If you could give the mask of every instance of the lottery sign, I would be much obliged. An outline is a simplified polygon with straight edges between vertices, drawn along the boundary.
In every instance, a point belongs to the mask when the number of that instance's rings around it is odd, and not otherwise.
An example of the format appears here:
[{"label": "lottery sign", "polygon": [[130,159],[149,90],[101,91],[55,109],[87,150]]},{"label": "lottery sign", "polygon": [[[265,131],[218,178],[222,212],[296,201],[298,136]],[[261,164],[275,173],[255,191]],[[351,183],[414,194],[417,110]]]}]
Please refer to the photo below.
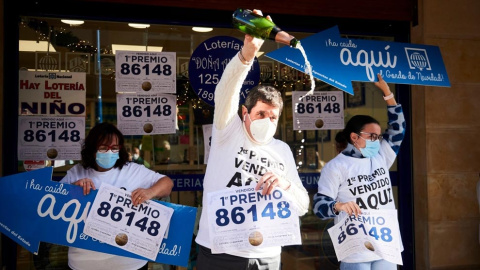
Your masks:
[{"label": "lottery sign", "polygon": [[107,184],[102,184],[96,197],[85,223],[84,233],[101,241],[128,251],[152,260],[156,259],[164,236],[174,210],[168,207],[153,202],[149,200],[139,205],[134,206],[131,199],[131,193]]},{"label": "lottery sign", "polygon": [[116,92],[146,92],[150,91],[156,93],[176,93],[176,52],[149,52],[127,51],[116,51],[116,55],[115,59],[116,63]]},{"label": "lottery sign", "polygon": [[24,116],[19,116],[18,137],[18,159],[21,160],[80,160],[81,142],[84,138],[85,128],[85,118],[81,117],[46,117]]},{"label": "lottery sign", "polygon": [[176,132],[176,124],[175,124],[177,112],[176,105],[176,96],[169,94],[117,94],[117,125],[124,135],[141,135],[164,134],[172,134]]},{"label": "lottery sign", "polygon": [[74,116],[85,117],[86,113],[86,74],[79,72],[41,72],[19,71],[19,115],[54,116]]},{"label": "lottery sign", "polygon": [[402,265],[402,260],[401,253],[402,249],[396,210],[370,210],[361,212],[363,213],[356,218],[354,215],[343,218],[334,226],[328,230],[330,237],[332,240],[338,260],[341,261],[353,254],[359,253],[364,257],[366,261],[377,260],[382,258],[396,264]]},{"label": "lottery sign", "polygon": [[[198,97],[208,104],[214,106],[215,89],[224,71],[226,66],[229,62],[241,49],[243,45],[243,41],[229,36],[217,36],[209,39],[200,44],[195,50],[191,56],[188,70],[190,82]],[[252,66],[242,86],[240,94],[240,104],[243,104],[250,89],[259,84],[260,76],[260,66],[256,57]]]},{"label": "lottery sign", "polygon": [[253,247],[266,247],[292,245],[300,245],[301,241],[298,215],[287,192],[283,192],[279,189],[275,189],[271,195],[262,195],[261,190],[255,191],[255,187],[238,187],[219,191],[208,194],[208,201],[209,207],[208,212],[210,239],[212,246],[212,253],[223,253],[231,251],[247,249]]},{"label": "lottery sign", "polygon": [[294,130],[319,130],[340,129],[344,129],[343,98],[343,92],[339,91],[316,91],[311,94],[307,95],[308,91],[292,91],[292,98]]}]

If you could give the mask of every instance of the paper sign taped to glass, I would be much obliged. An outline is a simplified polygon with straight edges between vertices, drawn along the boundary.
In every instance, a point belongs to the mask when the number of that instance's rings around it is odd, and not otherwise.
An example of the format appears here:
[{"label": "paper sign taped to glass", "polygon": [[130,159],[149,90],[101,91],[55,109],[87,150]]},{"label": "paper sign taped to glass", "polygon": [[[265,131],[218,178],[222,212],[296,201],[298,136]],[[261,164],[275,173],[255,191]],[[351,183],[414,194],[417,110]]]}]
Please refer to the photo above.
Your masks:
[{"label": "paper sign taped to glass", "polygon": [[241,187],[231,188],[207,194],[208,208],[208,218],[210,226],[209,230],[212,253],[225,253],[231,251],[279,246],[294,245],[301,245],[301,240],[298,215],[289,194],[277,188],[269,195],[262,195],[262,190],[255,191],[255,187]]}]

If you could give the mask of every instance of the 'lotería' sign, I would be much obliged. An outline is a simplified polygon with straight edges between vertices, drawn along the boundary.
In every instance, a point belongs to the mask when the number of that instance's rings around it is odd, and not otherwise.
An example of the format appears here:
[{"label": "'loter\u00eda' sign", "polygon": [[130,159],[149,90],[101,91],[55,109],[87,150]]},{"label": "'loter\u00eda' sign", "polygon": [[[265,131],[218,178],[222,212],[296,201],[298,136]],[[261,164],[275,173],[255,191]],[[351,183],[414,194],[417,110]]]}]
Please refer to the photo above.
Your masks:
[{"label": "'loter\u00eda' sign", "polygon": [[[243,45],[243,41],[232,37],[224,36],[216,36],[206,40],[197,47],[191,56],[188,70],[190,82],[198,97],[209,105],[214,106],[215,89],[223,73],[226,66],[229,62],[241,49]],[[260,76],[260,67],[256,57],[252,66],[242,86],[240,94],[240,104],[243,104],[250,89],[259,84]]]},{"label": "'loter\u00eda' sign", "polygon": [[[380,73],[388,83],[436,86],[450,87],[450,83],[447,74],[439,48],[435,46],[405,43],[341,38],[338,27],[334,27],[301,40],[300,42],[312,67],[312,72],[314,77],[353,95],[352,81],[372,82],[376,80],[376,74]],[[299,50],[291,47],[286,46],[266,54],[266,56],[306,73],[305,59]]]}]

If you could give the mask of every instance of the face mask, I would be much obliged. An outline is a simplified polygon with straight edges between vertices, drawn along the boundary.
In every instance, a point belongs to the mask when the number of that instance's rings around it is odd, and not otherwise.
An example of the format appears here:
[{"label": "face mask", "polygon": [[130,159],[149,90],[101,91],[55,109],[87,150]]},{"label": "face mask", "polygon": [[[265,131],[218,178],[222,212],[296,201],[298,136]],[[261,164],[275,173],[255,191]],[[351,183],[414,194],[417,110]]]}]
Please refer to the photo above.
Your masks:
[{"label": "face mask", "polygon": [[360,136],[360,138],[364,139],[366,141],[366,145],[365,148],[360,148],[360,150],[363,156],[367,158],[369,158],[373,157],[378,154],[378,153],[380,149],[380,142],[381,141],[377,140],[373,142],[371,140],[367,140]]},{"label": "face mask", "polygon": [[114,153],[110,150],[105,153],[103,153],[97,152],[96,157],[96,162],[101,168],[108,169],[112,168],[115,164],[116,162],[119,158],[119,153]]},{"label": "face mask", "polygon": [[256,120],[252,121],[248,113],[247,114],[251,122],[250,127],[250,131],[252,135],[254,140],[260,143],[264,143],[269,141],[274,135],[276,131],[276,126],[268,117],[266,118]]},{"label": "face mask", "polygon": [[134,159],[138,159],[139,157],[139,155],[138,154],[134,154],[133,157]]}]

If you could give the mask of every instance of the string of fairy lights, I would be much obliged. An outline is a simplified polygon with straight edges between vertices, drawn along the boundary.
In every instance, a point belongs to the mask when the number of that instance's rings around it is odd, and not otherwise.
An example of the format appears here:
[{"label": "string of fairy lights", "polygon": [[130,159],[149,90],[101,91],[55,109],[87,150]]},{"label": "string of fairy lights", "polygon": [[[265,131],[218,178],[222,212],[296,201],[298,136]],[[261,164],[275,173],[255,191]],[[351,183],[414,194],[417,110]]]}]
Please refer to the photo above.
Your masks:
[{"label": "string of fairy lights", "polygon": [[[35,31],[37,41],[47,41],[58,46],[66,47],[71,52],[80,52],[87,53],[93,58],[98,52],[98,47],[91,45],[89,41],[81,40],[65,27],[57,26],[54,28],[49,26],[47,22],[35,19],[27,19],[23,18],[20,22],[20,27],[29,28]],[[287,66],[280,66],[277,62],[273,62],[273,71],[270,67],[265,70],[261,69],[260,79],[261,78],[260,84],[269,84],[280,90],[283,94],[294,90],[303,91],[310,88],[311,83],[308,75],[297,71]],[[194,110],[202,110],[207,114],[213,114],[213,107],[208,104],[198,97],[192,87],[188,79],[184,76],[177,80],[177,105],[180,106],[191,104]],[[297,169],[301,168],[305,165],[303,161],[304,157],[305,139],[302,138],[294,150]],[[113,55],[112,48],[100,48],[100,55]],[[115,71],[110,74],[101,76],[107,79],[115,80]],[[302,130],[298,130],[297,134],[302,135]],[[295,132],[291,130],[285,130],[285,132]]]}]

